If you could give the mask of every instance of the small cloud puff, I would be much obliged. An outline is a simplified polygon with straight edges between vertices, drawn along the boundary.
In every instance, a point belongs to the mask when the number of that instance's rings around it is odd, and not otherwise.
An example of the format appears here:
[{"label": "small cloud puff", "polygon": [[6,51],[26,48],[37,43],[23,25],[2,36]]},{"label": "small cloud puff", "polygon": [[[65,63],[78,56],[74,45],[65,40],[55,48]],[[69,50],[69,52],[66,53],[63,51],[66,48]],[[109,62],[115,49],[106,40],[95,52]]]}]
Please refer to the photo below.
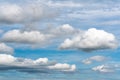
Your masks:
[{"label": "small cloud puff", "polygon": [[103,30],[98,30],[94,28],[90,28],[92,29],[89,29],[86,31],[82,33],[78,34],[78,36],[74,37],[71,39],[67,39],[60,45],[60,49],[77,49],[85,51],[99,50],[102,49],[112,49],[117,47],[117,43],[116,39],[114,35]]},{"label": "small cloud puff", "polygon": [[2,69],[9,70],[14,70],[28,72],[34,71],[35,72],[42,72],[40,71],[44,72],[55,71],[68,72],[72,72],[76,70],[76,66],[75,65],[71,65],[64,63],[65,64],[59,63],[55,63],[57,62],[50,61],[46,58],[40,58],[36,60],[19,58],[9,55],[5,54],[0,54],[0,70],[4,70]]}]

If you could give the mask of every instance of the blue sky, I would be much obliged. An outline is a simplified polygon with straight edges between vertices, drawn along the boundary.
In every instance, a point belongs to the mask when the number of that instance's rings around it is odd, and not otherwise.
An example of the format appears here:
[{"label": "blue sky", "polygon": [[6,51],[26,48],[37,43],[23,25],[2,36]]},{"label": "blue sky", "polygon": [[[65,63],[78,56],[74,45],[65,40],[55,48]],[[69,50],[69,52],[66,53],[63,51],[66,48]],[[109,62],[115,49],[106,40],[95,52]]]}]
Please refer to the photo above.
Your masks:
[{"label": "blue sky", "polygon": [[120,35],[120,27],[119,29],[120,23],[120,0],[100,0],[102,1],[96,0],[0,0],[0,80],[17,80],[15,79],[22,80],[79,80],[119,80],[120,78],[119,76],[120,72],[119,67],[120,69],[120,63],[119,54],[120,50],[119,45]]}]

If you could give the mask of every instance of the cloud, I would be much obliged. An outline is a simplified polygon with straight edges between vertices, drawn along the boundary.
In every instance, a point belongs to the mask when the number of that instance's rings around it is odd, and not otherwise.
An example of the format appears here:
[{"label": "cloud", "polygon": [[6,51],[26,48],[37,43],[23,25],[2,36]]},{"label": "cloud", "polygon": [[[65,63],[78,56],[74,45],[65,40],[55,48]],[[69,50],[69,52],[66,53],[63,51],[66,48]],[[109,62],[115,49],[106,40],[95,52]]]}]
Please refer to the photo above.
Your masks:
[{"label": "cloud", "polygon": [[84,64],[90,64],[94,61],[101,62],[107,59],[105,58],[107,57],[96,55],[98,56],[93,56],[82,61]]},{"label": "cloud", "polygon": [[92,68],[92,70],[104,73],[107,72],[120,72],[120,62],[112,61],[114,62],[111,62],[97,66]]},{"label": "cloud", "polygon": [[113,71],[111,67],[110,69],[110,66],[105,65],[102,65],[92,68],[92,70],[102,72],[114,72],[114,69]]},{"label": "cloud", "polygon": [[3,35],[2,40],[2,41],[6,42],[19,43],[33,44],[41,43],[42,45],[42,43],[47,41],[47,38],[48,40],[51,36],[52,38],[52,35],[46,34],[42,34],[41,32],[37,31],[23,31],[23,32],[19,30],[12,30],[7,32]]},{"label": "cloud", "polygon": [[0,43],[0,54],[13,54],[14,50],[12,47],[10,47],[3,43]]},{"label": "cloud", "polygon": [[76,66],[74,65],[70,65],[65,63],[61,64],[63,63],[58,63],[51,61],[50,61],[46,58],[40,58],[35,60],[24,58],[18,58],[10,55],[4,54],[0,54],[0,70],[4,70],[2,69],[7,70],[14,70],[28,72],[33,72],[31,71],[36,72],[46,72],[53,71],[68,72],[74,72],[76,70]]},{"label": "cloud", "polygon": [[71,1],[67,1],[57,2],[50,1],[46,4],[53,7],[64,7],[65,9],[65,7],[69,8],[73,8],[82,7],[83,5],[79,3]]},{"label": "cloud", "polygon": [[28,4],[29,3],[24,3],[23,5],[8,3],[1,3],[0,6],[0,23],[9,24],[25,23],[29,23],[39,21],[44,18],[49,18],[50,16],[51,15],[47,12],[46,12],[47,10],[45,6],[45,5],[38,3],[32,2],[34,3]]},{"label": "cloud", "polygon": [[55,43],[56,41],[59,42],[59,43],[67,37],[71,37],[72,34],[73,36],[81,32],[81,30],[73,28],[71,25],[67,24],[62,24],[64,25],[61,25],[57,27],[48,27],[42,30],[23,30],[19,29],[11,30],[7,32],[4,33],[1,38],[1,41],[9,43],[17,43],[26,44],[30,44],[30,47],[32,44],[32,46],[36,45],[35,46],[37,45],[37,47],[41,47],[42,45],[42,47],[47,45],[47,46],[52,43]]},{"label": "cloud", "polygon": [[64,24],[62,25],[61,25],[57,27],[50,27],[46,29],[46,33],[54,35],[56,37],[61,37],[66,36],[75,35],[81,32],[81,30],[77,29],[76,29],[70,25],[68,24]]},{"label": "cloud", "polygon": [[106,32],[103,30],[98,30],[94,28],[91,28],[89,29],[83,33],[82,34],[78,34],[78,36],[74,37],[71,39],[69,39],[69,38],[64,41],[60,46],[60,49],[77,49],[85,51],[99,50],[102,49],[112,49],[117,47],[117,42],[115,36],[113,34]]}]

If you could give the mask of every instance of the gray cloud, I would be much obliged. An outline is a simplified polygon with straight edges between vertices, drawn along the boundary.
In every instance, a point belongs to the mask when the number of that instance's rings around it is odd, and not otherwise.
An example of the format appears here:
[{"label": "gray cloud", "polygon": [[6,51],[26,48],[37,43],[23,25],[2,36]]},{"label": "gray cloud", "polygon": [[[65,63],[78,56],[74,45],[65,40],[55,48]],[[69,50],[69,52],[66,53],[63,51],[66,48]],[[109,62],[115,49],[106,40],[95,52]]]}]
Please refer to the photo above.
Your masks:
[{"label": "gray cloud", "polygon": [[28,3],[23,3],[22,5],[13,3],[1,3],[0,6],[0,23],[9,24],[25,23],[28,23],[40,21],[42,19],[48,18],[52,16],[51,11],[47,12],[47,8],[46,5],[41,4],[43,3],[36,3],[34,2],[30,4]]},{"label": "gray cloud", "polygon": [[3,43],[0,43],[0,54],[13,54],[14,50],[12,47],[10,47]]},{"label": "gray cloud", "polygon": [[68,72],[74,72],[76,68],[76,66],[74,65],[70,65],[66,63],[58,63],[51,61],[50,61],[46,58],[40,58],[35,60],[24,58],[18,58],[10,55],[4,54],[0,54],[0,70],[14,70],[28,72],[46,72],[53,71]]}]

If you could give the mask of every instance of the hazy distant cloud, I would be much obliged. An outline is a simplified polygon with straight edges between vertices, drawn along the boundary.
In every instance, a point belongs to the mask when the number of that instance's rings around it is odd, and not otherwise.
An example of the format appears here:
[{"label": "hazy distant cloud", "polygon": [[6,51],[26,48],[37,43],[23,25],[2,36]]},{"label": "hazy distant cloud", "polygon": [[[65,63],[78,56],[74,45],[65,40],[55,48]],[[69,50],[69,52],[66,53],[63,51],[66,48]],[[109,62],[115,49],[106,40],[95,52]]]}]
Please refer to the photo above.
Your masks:
[{"label": "hazy distant cloud", "polygon": [[12,47],[10,47],[3,43],[0,43],[0,54],[13,54],[14,50]]},{"label": "hazy distant cloud", "polygon": [[99,72],[105,73],[106,72],[120,72],[120,62],[113,61],[111,62],[97,66],[93,67],[92,70]]},{"label": "hazy distant cloud", "polygon": [[92,68],[92,70],[100,72],[114,72],[114,70],[111,66],[105,65],[102,65]]},{"label": "hazy distant cloud", "polygon": [[95,61],[97,62],[101,62],[107,59],[105,58],[107,57],[96,55],[98,56],[93,56],[82,61],[84,64],[90,64]]},{"label": "hazy distant cloud", "polygon": [[7,32],[3,35],[2,40],[2,41],[6,42],[19,43],[33,44],[35,44],[39,43],[43,44],[44,41],[46,44],[47,39],[48,39],[53,36],[49,35],[50,34],[42,34],[41,32],[37,31],[23,31],[23,32],[19,30],[12,30]]},{"label": "hazy distant cloud", "polygon": [[51,1],[48,1],[47,5],[54,7],[64,7],[65,9],[65,7],[69,8],[73,8],[82,7],[83,5],[79,3],[72,1],[63,1],[57,2],[53,1],[55,2]]},{"label": "hazy distant cloud", "polygon": [[78,36],[74,37],[71,39],[67,39],[60,45],[60,49],[79,49],[85,51],[89,51],[103,49],[110,49],[118,47],[117,46],[117,44],[115,36],[113,34],[106,32],[103,30],[98,30],[94,28],[90,28],[92,29],[89,29],[82,34],[78,34]]},{"label": "hazy distant cloud", "polygon": [[24,58],[19,58],[9,55],[4,54],[0,54],[0,70],[14,70],[28,72],[33,72],[31,71],[36,72],[42,72],[57,71],[63,71],[72,72],[76,70],[76,66],[74,65],[70,65],[65,63],[61,64],[63,63],[58,63],[51,61],[50,61],[46,58],[40,58],[35,60]]},{"label": "hazy distant cloud", "polygon": [[61,25],[57,27],[50,27],[46,29],[46,33],[54,35],[56,37],[61,37],[61,38],[65,36],[68,36],[75,35],[81,32],[81,30],[77,29],[72,26],[68,24],[65,24]]}]

